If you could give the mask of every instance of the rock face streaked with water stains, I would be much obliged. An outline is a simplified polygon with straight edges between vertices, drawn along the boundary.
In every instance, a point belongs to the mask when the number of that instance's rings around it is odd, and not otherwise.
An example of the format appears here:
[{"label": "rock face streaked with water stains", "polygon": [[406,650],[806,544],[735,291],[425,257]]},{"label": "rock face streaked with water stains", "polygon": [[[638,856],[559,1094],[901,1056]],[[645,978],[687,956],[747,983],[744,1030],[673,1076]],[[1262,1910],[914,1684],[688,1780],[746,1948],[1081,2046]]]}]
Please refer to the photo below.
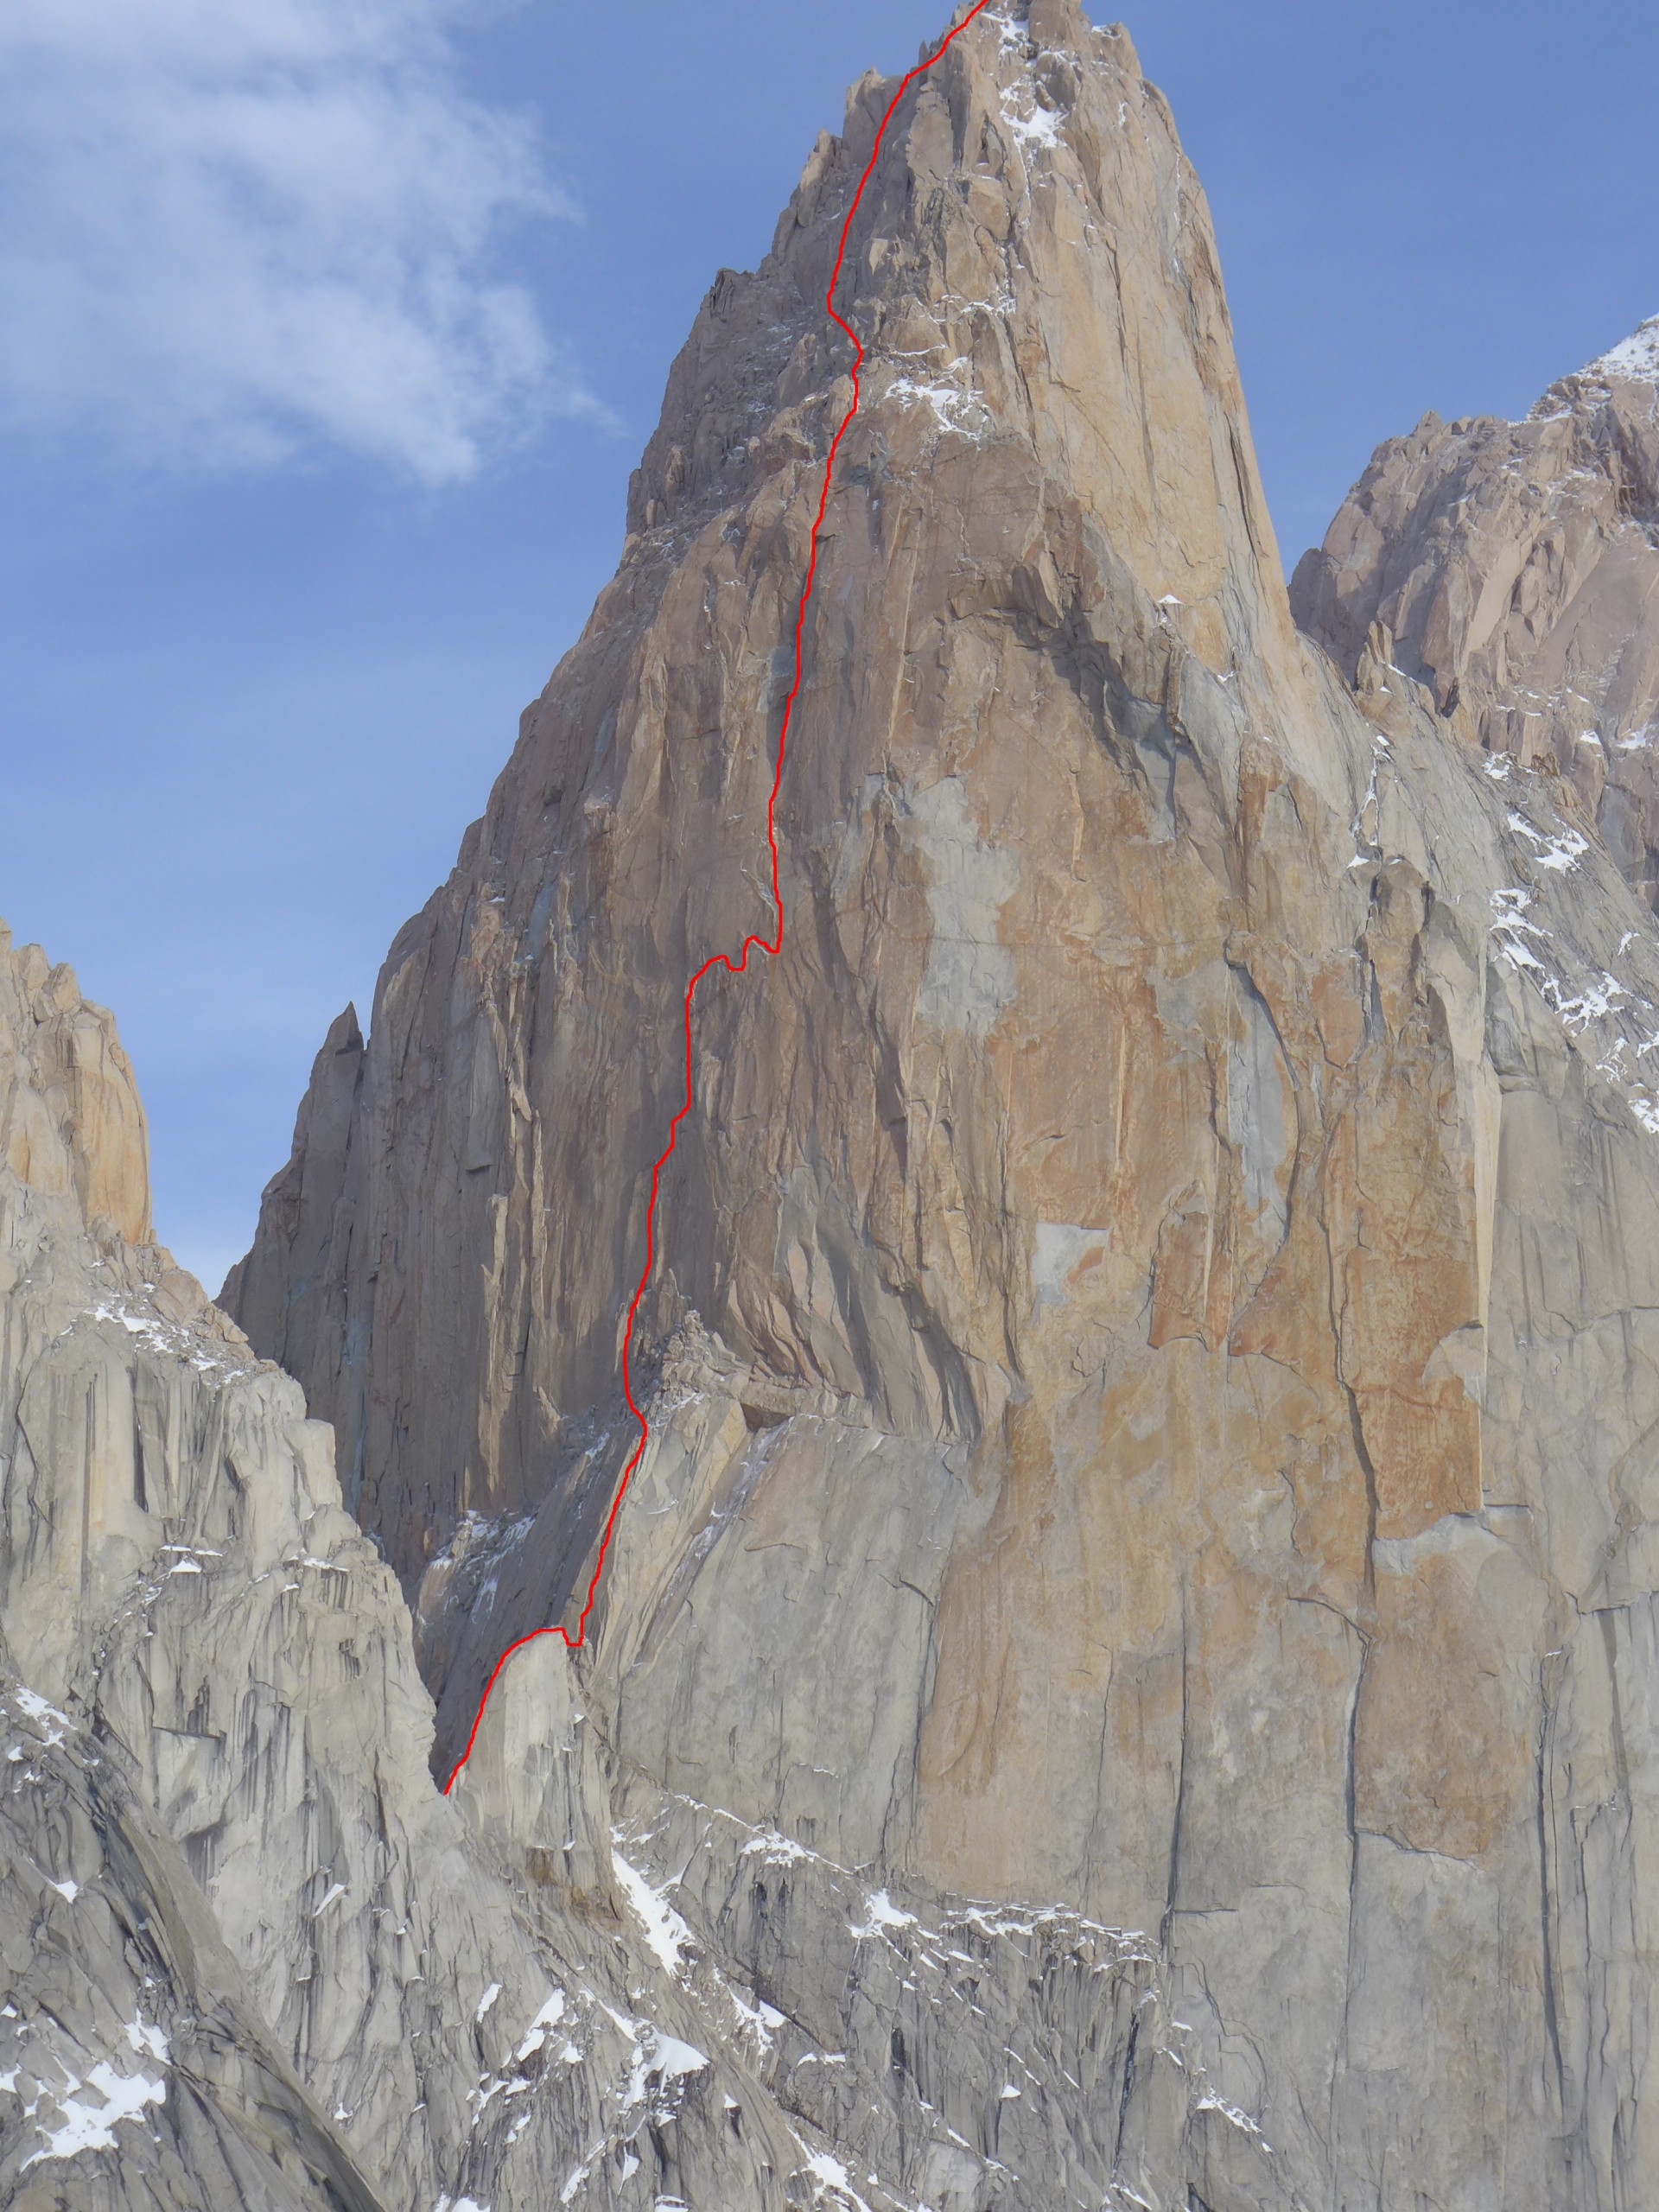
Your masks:
[{"label": "rock face streaked with water stains", "polygon": [[[1339,667],[1295,630],[1255,474],[1204,200],[1124,35],[1035,0],[980,16],[899,110],[852,229],[842,305],[869,349],[826,521],[780,804],[784,953],[709,986],[635,1351],[652,1427],[581,1653],[543,1636],[508,1662],[452,1802],[435,1797],[502,1646],[572,1610],[624,1449],[618,1329],[642,1260],[645,1174],[678,1101],[685,977],[770,920],[759,855],[798,590],[849,354],[821,312],[842,220],[892,86],[855,86],[842,139],[820,141],[760,272],[720,277],[672,373],[617,576],[538,703],[453,876],[391,949],[367,1039],[341,1017],[226,1304],[338,1435],[344,1491],[292,1386],[84,1211],[60,1230],[50,1319],[14,1154],[5,1628],[22,1675],[112,1759],[216,1917],[249,2014],[295,2077],[294,2158],[334,2156],[390,2202],[971,2208],[1617,2207],[1659,2186],[1644,2003],[1656,1802],[1659,1243],[1658,930],[1561,780],[1479,745],[1397,645]],[[168,1992],[134,2017],[179,2048]],[[26,1038],[12,1096],[50,1093]]]}]

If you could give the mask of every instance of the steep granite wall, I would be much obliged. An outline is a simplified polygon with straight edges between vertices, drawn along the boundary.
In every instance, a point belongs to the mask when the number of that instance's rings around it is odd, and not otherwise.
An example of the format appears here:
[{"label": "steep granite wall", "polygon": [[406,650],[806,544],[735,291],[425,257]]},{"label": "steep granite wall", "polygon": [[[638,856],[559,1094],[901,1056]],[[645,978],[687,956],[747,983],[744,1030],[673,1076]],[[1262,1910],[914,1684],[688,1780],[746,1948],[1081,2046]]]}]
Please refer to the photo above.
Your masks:
[{"label": "steep granite wall", "polygon": [[[503,1686],[450,1802],[426,1772],[433,1721],[397,1583],[340,1505],[328,1432],[159,1247],[131,1244],[81,1197],[125,1172],[132,1220],[149,1218],[130,1141],[143,1122],[109,1015],[82,1002],[72,973],[0,935],[0,2196],[21,2212],[542,2212],[550,2202],[645,2212],[677,2203],[734,2212],[1037,2204],[1100,2196],[1122,2149],[1179,2190],[1233,2133],[1147,1942],[1065,1910],[988,1911],[912,1880],[896,1891],[785,1836],[645,1790],[618,1766],[607,1719],[556,1642],[534,1645]],[[99,1038],[109,1111],[84,1116],[60,1077],[63,1034]]]},{"label": "steep granite wall", "polygon": [[[782,800],[784,953],[698,1001],[693,1107],[669,1175],[637,1359],[657,1372],[652,1434],[576,1673],[624,1834],[687,1922],[832,2065],[815,2074],[776,2028],[796,2112],[846,2128],[887,2187],[931,2203],[1616,2207],[1659,2183],[1644,2004],[1656,1774],[1651,1688],[1659,1102],[1651,1085],[1659,934],[1558,779],[1467,744],[1440,692],[1378,651],[1342,672],[1295,633],[1254,465],[1204,200],[1122,31],[1093,29],[1067,0],[982,14],[899,111],[851,233],[843,307],[870,349],[827,521]],[[680,1099],[679,1006],[689,972],[769,919],[760,855],[780,689],[827,439],[849,395],[818,301],[887,86],[866,79],[812,158],[760,272],[720,278],[679,360],[634,490],[621,568],[539,702],[450,880],[392,946],[366,1042],[337,1027],[228,1302],[341,1433],[350,1497],[411,1592],[446,1772],[497,1651],[567,1606],[619,1464],[618,1328],[642,1258],[645,1169]],[[1001,2037],[1051,2086],[1042,2111],[981,2039],[950,2044],[949,1983],[992,1985],[967,1929],[1071,1949],[1035,1973],[1055,2011]],[[512,1662],[485,1722],[505,1773],[550,1770],[568,1660],[544,1637]],[[851,1868],[863,1895],[847,1974],[830,1902]]]}]

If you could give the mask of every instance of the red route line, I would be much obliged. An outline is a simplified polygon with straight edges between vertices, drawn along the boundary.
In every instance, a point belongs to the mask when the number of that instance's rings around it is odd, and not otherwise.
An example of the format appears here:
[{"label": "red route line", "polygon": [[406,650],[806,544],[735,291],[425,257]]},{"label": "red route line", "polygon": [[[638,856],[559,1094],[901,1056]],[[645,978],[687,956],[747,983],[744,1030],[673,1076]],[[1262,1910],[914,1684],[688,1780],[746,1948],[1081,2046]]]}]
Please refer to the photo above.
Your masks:
[{"label": "red route line", "polygon": [[654,1262],[654,1223],[661,1173],[674,1152],[679,1125],[691,1109],[693,1086],[691,1016],[693,998],[703,976],[718,966],[734,975],[746,972],[749,952],[755,948],[774,957],[781,950],[784,923],[774,813],[782,777],[790,720],[802,682],[802,643],[804,621],[814,584],[820,529],[824,518],[837,449],[860,405],[858,372],[865,354],[861,340],[833,305],[852,222],[874,167],[887,124],[912,82],[933,67],[956,38],[990,2],[981,0],[943,37],[936,49],[903,78],[877,128],[873,148],[843,220],[836,262],[825,297],[826,312],[855,346],[852,401],[830,443],[810,538],[808,566],[798,607],[794,639],[794,678],[785,705],[766,817],[776,924],[774,938],[747,935],[735,960],[725,952],[709,956],[687,984],[683,1008],[685,1099],[671,1119],[666,1146],[653,1165],[645,1224],[646,1245],[644,1266],[630,1305],[620,1349],[623,1395],[642,1432],[620,1477],[607,1517],[598,1553],[574,1637],[559,1623],[536,1629],[507,1646],[489,1675],[467,1745],[443,1788],[448,1796],[473,1750],[492,1691],[505,1665],[516,1651],[541,1637],[558,1634],[571,1649],[582,1647],[620,1507],[649,1440],[649,1424],[632,1394],[629,1369],[629,1343]]}]

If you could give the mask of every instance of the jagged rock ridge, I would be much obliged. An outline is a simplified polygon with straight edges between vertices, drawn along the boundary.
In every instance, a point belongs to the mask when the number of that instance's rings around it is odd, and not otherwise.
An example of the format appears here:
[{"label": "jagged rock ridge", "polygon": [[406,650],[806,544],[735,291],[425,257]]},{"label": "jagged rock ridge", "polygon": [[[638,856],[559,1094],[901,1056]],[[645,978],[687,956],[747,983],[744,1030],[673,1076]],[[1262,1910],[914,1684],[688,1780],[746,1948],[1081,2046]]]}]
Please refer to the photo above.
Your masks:
[{"label": "jagged rock ridge", "polygon": [[[541,2208],[586,2148],[596,2168],[588,2202],[638,2207],[680,2189],[708,2202],[775,2205],[810,2152],[743,2063],[736,1995],[710,2018],[655,1958],[612,1846],[604,1782],[568,1703],[543,1796],[560,1833],[531,1879],[490,1840],[535,1762],[505,1773],[486,1746],[461,1806],[441,1799],[426,1769],[433,1722],[396,1580],[340,1507],[328,1431],[161,1249],[122,1236],[113,1217],[148,1225],[143,1116],[108,1014],[82,1001],[72,972],[0,936],[0,1452],[6,1510],[0,1541],[0,2196],[18,2206],[263,2208]],[[744,2101],[746,2138],[724,2118],[721,2096]]]}]

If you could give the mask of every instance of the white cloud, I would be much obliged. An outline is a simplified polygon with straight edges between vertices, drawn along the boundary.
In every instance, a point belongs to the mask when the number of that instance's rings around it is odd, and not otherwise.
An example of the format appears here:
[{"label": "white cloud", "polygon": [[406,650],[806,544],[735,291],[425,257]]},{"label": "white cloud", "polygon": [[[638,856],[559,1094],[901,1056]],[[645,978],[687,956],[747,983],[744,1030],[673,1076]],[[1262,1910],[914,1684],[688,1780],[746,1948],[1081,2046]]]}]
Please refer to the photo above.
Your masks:
[{"label": "white cloud", "polygon": [[123,458],[170,466],[263,465],[324,442],[385,461],[432,483],[467,476],[489,448],[552,410],[598,412],[560,362],[527,289],[497,274],[495,253],[505,226],[572,212],[546,178],[527,125],[464,94],[448,38],[470,0],[0,0],[0,424],[15,434],[82,440]]}]

